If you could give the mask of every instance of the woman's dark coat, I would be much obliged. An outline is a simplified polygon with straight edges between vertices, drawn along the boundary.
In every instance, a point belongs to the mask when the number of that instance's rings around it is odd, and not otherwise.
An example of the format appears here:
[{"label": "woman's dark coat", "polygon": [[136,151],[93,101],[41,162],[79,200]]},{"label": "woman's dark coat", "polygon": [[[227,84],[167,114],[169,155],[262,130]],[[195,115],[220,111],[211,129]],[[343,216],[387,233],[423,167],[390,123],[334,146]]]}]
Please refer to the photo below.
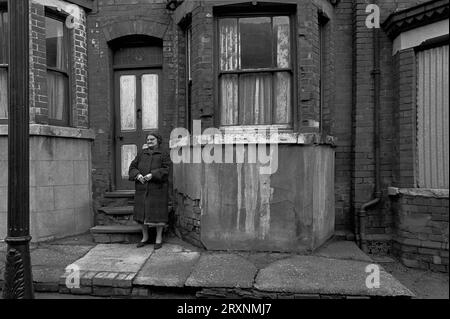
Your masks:
[{"label": "woman's dark coat", "polygon": [[[152,150],[148,148],[140,151],[130,165],[129,172],[129,179],[135,182],[135,197],[134,220],[140,223],[153,223],[168,222],[168,179],[170,164],[170,157],[168,153],[158,149]],[[144,184],[136,180],[138,174],[146,175],[152,173],[152,179]]]}]

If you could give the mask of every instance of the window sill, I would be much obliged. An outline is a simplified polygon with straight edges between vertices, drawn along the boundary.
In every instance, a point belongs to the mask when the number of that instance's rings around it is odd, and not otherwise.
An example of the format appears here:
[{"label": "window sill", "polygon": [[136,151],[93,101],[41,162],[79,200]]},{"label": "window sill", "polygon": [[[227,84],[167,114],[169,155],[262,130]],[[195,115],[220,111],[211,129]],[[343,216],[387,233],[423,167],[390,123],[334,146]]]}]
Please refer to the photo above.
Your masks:
[{"label": "window sill", "polygon": [[398,196],[402,195],[413,196],[425,197],[438,198],[449,198],[449,189],[440,189],[418,188],[404,188],[388,187],[388,195],[391,196]]},{"label": "window sill", "polygon": [[[48,125],[36,124],[29,124],[29,136],[45,136],[54,137],[69,138],[82,139],[95,140],[95,133],[92,129],[88,129],[68,127],[64,127]],[[8,136],[8,125],[0,125],[0,136]]]},{"label": "window sill", "polygon": [[224,132],[223,129],[221,134],[205,134],[198,136],[185,136],[181,138],[171,139],[169,143],[171,149],[191,145],[197,145],[214,144],[218,145],[241,144],[280,144],[313,145],[328,145],[334,147],[336,146],[336,142],[334,136],[322,135],[318,133],[304,133],[284,132],[280,132],[273,134],[271,132],[263,133],[251,132],[244,130],[235,130]]}]

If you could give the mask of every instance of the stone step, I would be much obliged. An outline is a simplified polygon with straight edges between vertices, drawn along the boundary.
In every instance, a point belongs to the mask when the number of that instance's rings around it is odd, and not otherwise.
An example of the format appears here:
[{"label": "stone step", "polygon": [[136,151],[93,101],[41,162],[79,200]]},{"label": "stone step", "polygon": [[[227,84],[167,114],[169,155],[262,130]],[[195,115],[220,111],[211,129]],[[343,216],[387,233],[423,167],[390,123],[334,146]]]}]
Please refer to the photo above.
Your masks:
[{"label": "stone step", "polygon": [[141,226],[136,224],[137,225],[112,225],[96,226],[91,228],[90,230],[94,240],[97,243],[136,243],[141,240],[142,236]]},{"label": "stone step", "polygon": [[132,206],[122,206],[118,207],[102,207],[98,209],[98,211],[107,215],[122,215],[120,216],[127,215],[132,215],[133,213],[134,207]]},{"label": "stone step", "polygon": [[135,190],[120,190],[116,191],[110,192],[105,192],[104,195],[105,198],[134,198],[135,192]]}]

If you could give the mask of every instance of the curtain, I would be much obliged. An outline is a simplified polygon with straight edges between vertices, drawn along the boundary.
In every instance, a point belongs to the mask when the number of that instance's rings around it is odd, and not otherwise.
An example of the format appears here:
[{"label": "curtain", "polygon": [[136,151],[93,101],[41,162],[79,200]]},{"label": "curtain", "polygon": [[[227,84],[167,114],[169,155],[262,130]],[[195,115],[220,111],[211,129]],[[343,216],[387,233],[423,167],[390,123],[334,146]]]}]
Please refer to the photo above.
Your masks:
[{"label": "curtain", "polygon": [[228,18],[230,19],[222,19],[219,21],[220,47],[220,67],[222,71],[228,71],[237,70],[239,66],[238,67],[239,60],[237,19]]},{"label": "curtain", "polygon": [[274,75],[275,77],[275,99],[276,103],[274,113],[274,124],[287,124],[291,122],[291,77],[290,73],[286,72],[279,72]]},{"label": "curtain", "polygon": [[220,92],[221,124],[224,125],[235,125],[239,124],[238,121],[238,76],[234,74],[228,75],[223,75],[220,80]]},{"label": "curtain", "polygon": [[0,12],[0,64],[7,64],[8,62],[8,38],[7,19],[7,12],[1,11]]},{"label": "curtain", "polygon": [[[0,11],[0,64],[8,64],[8,40],[7,17],[7,12],[4,11]],[[8,90],[7,77],[8,72],[6,67],[0,67],[0,119],[4,119],[8,118],[8,113],[7,90]]]},{"label": "curtain", "polygon": [[63,22],[47,17],[46,18],[46,42],[47,62],[47,66],[57,68],[66,71],[67,69],[67,61],[64,44],[64,27]]},{"label": "curtain", "polygon": [[63,120],[65,116],[64,111],[66,109],[67,99],[67,77],[62,74],[48,70],[47,73],[48,104],[49,118],[59,120]]},{"label": "curtain", "polygon": [[6,119],[8,118],[8,114],[7,85],[7,69],[5,68],[0,68],[0,119]]},{"label": "curtain", "polygon": [[271,124],[272,96],[272,75],[270,74],[260,73],[262,74],[244,74],[240,76],[239,83],[239,112],[240,124],[246,125],[257,124]]}]

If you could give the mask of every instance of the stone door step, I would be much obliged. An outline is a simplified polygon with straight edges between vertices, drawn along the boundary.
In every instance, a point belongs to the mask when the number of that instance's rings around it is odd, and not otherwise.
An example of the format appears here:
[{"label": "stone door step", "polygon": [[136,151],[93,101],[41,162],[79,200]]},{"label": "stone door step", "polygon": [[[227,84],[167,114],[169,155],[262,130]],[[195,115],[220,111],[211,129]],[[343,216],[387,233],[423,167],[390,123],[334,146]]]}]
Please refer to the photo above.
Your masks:
[{"label": "stone door step", "polygon": [[132,206],[122,206],[120,207],[102,207],[97,210],[107,215],[132,215],[134,207]]},{"label": "stone door step", "polygon": [[96,226],[91,228],[90,230],[94,240],[97,243],[136,243],[140,241],[142,237],[141,232],[141,226],[137,225],[108,225],[104,226]]},{"label": "stone door step", "polygon": [[110,192],[105,192],[104,195],[105,198],[134,198],[135,192],[135,190],[120,190],[116,191]]}]

